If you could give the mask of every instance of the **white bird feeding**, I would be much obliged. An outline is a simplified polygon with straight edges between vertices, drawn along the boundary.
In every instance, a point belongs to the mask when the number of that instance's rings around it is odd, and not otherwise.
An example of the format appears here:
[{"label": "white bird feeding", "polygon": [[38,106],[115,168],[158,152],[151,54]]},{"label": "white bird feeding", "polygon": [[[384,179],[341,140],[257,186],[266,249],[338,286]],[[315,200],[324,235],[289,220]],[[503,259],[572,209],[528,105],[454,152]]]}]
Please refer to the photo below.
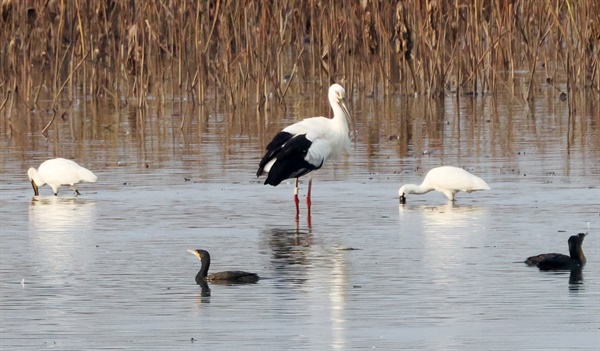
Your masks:
[{"label": "white bird feeding", "polygon": [[461,191],[468,192],[491,189],[485,181],[461,168],[450,166],[442,166],[430,170],[423,181],[420,185],[410,184],[403,185],[398,191],[401,204],[406,204],[406,194],[424,194],[434,190],[441,192],[451,201],[455,201],[455,194]]},{"label": "white bird feeding", "polygon": [[48,184],[52,189],[55,196],[56,196],[61,185],[69,185],[74,190],[77,195],[81,195],[74,185],[80,182],[96,182],[97,176],[86,168],[79,166],[76,162],[62,158],[57,158],[43,162],[36,171],[34,167],[28,169],[28,176],[34,190],[35,197],[39,195],[38,187]]},{"label": "white bird feeding", "polygon": [[[294,198],[296,206],[296,219],[299,215],[298,178],[320,168],[330,159],[334,159],[347,150],[350,144],[348,120],[353,124],[352,117],[345,103],[345,90],[340,84],[334,84],[329,88],[328,97],[333,113],[333,118],[319,117],[308,118],[287,127],[277,134],[268,145],[265,154],[260,162],[257,174],[257,178],[266,173],[267,177],[264,183],[276,186],[286,179],[295,178],[295,187]],[[310,215],[312,177],[308,185],[307,199],[308,215]]]}]

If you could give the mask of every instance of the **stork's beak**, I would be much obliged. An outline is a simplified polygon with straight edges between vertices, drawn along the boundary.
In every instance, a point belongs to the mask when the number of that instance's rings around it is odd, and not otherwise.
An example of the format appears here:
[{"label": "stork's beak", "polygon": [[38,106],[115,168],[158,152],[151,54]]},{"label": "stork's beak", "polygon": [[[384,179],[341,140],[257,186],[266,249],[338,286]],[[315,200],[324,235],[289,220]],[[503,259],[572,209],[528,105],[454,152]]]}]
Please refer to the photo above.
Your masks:
[{"label": "stork's beak", "polygon": [[31,182],[34,192],[34,196],[39,196],[39,192],[38,187],[33,179],[32,178]]},{"label": "stork's beak", "polygon": [[399,203],[402,204],[406,204],[406,197],[403,195],[402,194],[399,198]]},{"label": "stork's beak", "polygon": [[345,115],[347,120],[350,122],[352,130],[354,137],[354,139],[356,139],[357,133],[357,131],[355,123],[353,118],[346,105],[345,100],[346,99],[344,99],[340,101],[340,105]]}]

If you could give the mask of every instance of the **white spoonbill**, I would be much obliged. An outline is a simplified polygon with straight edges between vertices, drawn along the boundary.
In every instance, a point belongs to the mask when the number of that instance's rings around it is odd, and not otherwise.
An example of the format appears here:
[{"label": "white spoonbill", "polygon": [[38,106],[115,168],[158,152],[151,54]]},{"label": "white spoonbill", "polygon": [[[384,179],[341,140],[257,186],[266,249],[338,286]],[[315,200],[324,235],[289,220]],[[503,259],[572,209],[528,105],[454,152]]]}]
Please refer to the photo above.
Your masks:
[{"label": "white spoonbill", "polygon": [[[330,159],[335,159],[346,150],[350,144],[348,120],[353,124],[352,117],[345,103],[345,90],[340,84],[334,84],[329,88],[328,97],[333,113],[333,118],[319,117],[308,118],[287,127],[277,134],[268,145],[265,154],[260,162],[257,174],[257,178],[266,173],[267,177],[264,183],[276,186],[286,179],[295,178],[294,198],[296,206],[296,219],[299,215],[298,178],[320,168]],[[308,215],[310,215],[312,177],[308,185],[307,199]]]},{"label": "white spoonbill", "polygon": [[34,167],[28,169],[28,176],[33,188],[35,196],[39,195],[38,187],[47,184],[51,187],[55,196],[56,196],[61,185],[70,185],[77,195],[81,195],[74,185],[80,182],[96,182],[97,176],[86,168],[80,166],[74,161],[62,158],[55,158],[43,162],[36,171]]},{"label": "white spoonbill", "polygon": [[451,201],[455,201],[455,194],[461,191],[468,192],[491,189],[485,181],[461,168],[450,166],[442,166],[430,170],[423,181],[420,185],[410,184],[403,185],[398,191],[401,204],[406,204],[406,194],[424,194],[434,190],[441,192]]}]

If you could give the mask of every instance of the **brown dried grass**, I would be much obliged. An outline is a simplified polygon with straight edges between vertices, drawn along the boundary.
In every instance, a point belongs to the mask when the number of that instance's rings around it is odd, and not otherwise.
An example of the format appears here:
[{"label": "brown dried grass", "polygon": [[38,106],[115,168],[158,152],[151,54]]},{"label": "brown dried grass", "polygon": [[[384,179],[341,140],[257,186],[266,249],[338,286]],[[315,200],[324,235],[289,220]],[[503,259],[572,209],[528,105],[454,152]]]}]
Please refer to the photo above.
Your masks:
[{"label": "brown dried grass", "polygon": [[[170,0],[113,0],[93,1],[71,0],[2,0],[0,41],[6,44],[0,53],[0,92],[4,97],[1,109],[18,104],[34,107],[40,97],[52,99],[56,110],[83,96],[110,99],[116,107],[129,103],[143,108],[149,99],[182,104],[184,97],[194,105],[202,105],[209,99],[223,99],[232,110],[253,105],[260,114],[270,108],[270,104],[284,105],[286,95],[290,90],[303,90],[306,85],[326,86],[335,80],[366,95],[423,94],[435,98],[449,94],[455,95],[508,92],[518,98],[532,99],[543,84],[551,84],[560,92],[566,92],[571,106],[573,93],[583,90],[599,93],[600,2],[592,1],[545,0],[496,0],[317,1],[313,0],[252,1],[221,0],[193,2]],[[523,71],[528,73],[524,85],[516,76]]]}]

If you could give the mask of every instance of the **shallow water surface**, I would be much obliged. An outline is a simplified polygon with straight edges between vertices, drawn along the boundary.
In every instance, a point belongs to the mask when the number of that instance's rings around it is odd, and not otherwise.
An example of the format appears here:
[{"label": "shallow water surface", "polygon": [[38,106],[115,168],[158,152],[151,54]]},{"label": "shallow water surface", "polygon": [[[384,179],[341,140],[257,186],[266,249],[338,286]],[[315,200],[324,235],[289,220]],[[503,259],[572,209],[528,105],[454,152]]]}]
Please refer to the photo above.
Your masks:
[{"label": "shallow water surface", "polygon": [[[295,223],[291,180],[273,189],[254,177],[263,144],[238,132],[227,133],[226,121],[211,117],[209,124],[190,135],[162,125],[135,134],[130,117],[119,122],[123,135],[109,143],[107,137],[65,138],[58,146],[36,134],[3,139],[1,206],[0,269],[0,345],[3,350],[63,349],[68,350],[158,350],[175,349],[248,350],[403,349],[592,350],[600,348],[600,205],[597,126],[590,117],[582,117],[573,128],[566,126],[564,110],[558,109],[546,117],[508,116],[503,112],[484,111],[485,119],[473,119],[468,106],[453,108],[451,99],[439,122],[423,119],[413,110],[399,110],[372,100],[353,106],[361,129],[349,157],[325,166],[314,178],[312,217],[309,223],[303,200],[299,223]],[[469,194],[459,193],[453,205],[440,192],[409,197],[406,205],[398,205],[397,190],[403,182],[419,183],[428,169],[444,164],[462,166],[486,180],[493,190]],[[26,169],[54,156],[72,157],[99,175],[97,184],[81,184],[78,198],[65,186],[55,198],[46,185],[35,198],[26,177]],[[567,252],[567,237],[580,232],[590,232],[583,243],[588,262],[579,277],[565,272],[542,272],[521,263],[526,257],[544,252]],[[237,285],[209,284],[210,295],[193,281],[201,262],[185,250],[203,248],[212,253],[211,271],[242,269],[258,273],[262,278],[257,284]],[[403,126],[399,114],[411,114],[411,140],[394,139]],[[307,183],[301,182],[302,199]]]}]

